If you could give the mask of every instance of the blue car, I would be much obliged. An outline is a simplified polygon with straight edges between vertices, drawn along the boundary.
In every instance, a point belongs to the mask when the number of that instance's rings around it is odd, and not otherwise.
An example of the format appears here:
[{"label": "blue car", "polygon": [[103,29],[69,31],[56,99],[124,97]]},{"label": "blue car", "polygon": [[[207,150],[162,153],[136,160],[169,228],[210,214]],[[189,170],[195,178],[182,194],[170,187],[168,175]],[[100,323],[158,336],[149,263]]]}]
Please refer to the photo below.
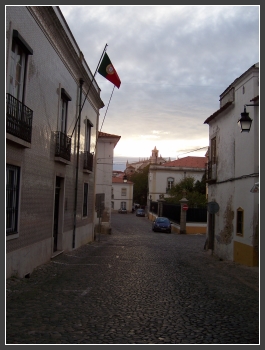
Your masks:
[{"label": "blue car", "polygon": [[152,226],[152,230],[155,232],[162,232],[171,233],[171,223],[169,219],[165,217],[157,217],[153,222]]},{"label": "blue car", "polygon": [[137,209],[136,212],[136,216],[145,217],[145,210],[143,209]]}]

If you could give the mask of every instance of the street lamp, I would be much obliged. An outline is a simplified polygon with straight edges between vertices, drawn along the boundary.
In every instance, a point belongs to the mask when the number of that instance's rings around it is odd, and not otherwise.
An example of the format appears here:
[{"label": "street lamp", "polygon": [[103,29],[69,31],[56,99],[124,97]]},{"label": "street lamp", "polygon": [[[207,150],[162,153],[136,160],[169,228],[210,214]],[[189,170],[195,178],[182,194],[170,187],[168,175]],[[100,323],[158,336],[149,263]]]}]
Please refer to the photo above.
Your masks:
[{"label": "street lamp", "polygon": [[125,174],[123,177],[123,182],[126,183],[127,183],[127,176]]},{"label": "street lamp", "polygon": [[251,127],[252,121],[253,120],[249,117],[249,113],[247,112],[246,111],[246,106],[260,106],[256,104],[247,104],[245,105],[244,106],[244,111],[245,112],[241,113],[241,117],[238,121],[238,124],[241,130],[241,134],[243,132],[249,132]]}]

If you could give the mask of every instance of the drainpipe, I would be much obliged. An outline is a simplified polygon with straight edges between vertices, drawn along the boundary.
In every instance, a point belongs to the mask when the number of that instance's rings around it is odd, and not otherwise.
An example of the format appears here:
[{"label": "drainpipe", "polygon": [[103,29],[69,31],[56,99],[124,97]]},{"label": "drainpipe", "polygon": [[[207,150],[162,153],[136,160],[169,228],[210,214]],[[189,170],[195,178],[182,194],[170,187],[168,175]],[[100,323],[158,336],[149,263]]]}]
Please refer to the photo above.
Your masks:
[{"label": "drainpipe", "polygon": [[74,220],[73,233],[72,248],[75,248],[75,239],[76,223],[77,201],[78,183],[78,179],[79,163],[79,159],[80,139],[80,129],[81,111],[82,109],[81,105],[82,97],[82,86],[84,82],[85,81],[81,78],[79,81],[80,83],[80,99],[79,106],[78,125],[78,130],[77,149],[76,169],[75,188],[75,193],[74,212]]}]

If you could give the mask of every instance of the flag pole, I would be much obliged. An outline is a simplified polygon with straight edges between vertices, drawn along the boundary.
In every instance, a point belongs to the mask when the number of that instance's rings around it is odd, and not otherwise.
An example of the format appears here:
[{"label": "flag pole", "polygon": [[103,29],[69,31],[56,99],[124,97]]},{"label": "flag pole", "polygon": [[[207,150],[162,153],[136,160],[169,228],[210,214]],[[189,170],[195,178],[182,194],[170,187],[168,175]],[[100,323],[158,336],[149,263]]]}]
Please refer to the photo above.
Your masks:
[{"label": "flag pole", "polygon": [[105,118],[107,113],[110,102],[114,91],[115,86],[114,84],[113,88],[110,98],[108,104],[104,117],[101,125],[100,131],[101,131]]},{"label": "flag pole", "polygon": [[[76,222],[77,203],[77,198],[78,180],[79,161],[79,157],[80,139],[80,119],[79,117],[78,128],[78,132],[77,151],[76,168],[75,187],[75,192],[74,211],[74,218],[73,231],[72,248],[75,248],[75,240]],[[84,82],[83,79],[80,79],[80,103],[79,105],[80,113],[81,115],[81,110],[82,92],[82,86]]]},{"label": "flag pole", "polygon": [[[102,127],[107,113],[110,102],[114,91],[115,86],[114,84],[113,88],[108,104],[107,108],[106,109],[104,117],[102,122],[101,127],[99,132],[101,132]],[[98,139],[98,134],[96,140],[94,150],[95,153],[97,145]]]},{"label": "flag pole", "polygon": [[81,112],[83,108],[84,104],[89,93],[91,87],[95,79],[96,74],[98,70],[100,64],[103,56],[105,52],[108,45],[109,44],[106,44],[99,61],[95,72],[91,81],[86,95],[83,102],[82,106],[79,111],[79,114],[77,119],[72,133],[71,136],[72,137],[74,132],[79,118],[80,118]]},{"label": "flag pole", "polygon": [[75,187],[75,191],[74,212],[74,221],[73,228],[72,247],[74,250],[75,246],[75,238],[76,226],[77,206],[77,199],[78,179],[79,161],[79,157],[80,137],[80,119],[82,110],[89,92],[96,75],[99,65],[106,50],[107,44],[106,44],[102,54],[95,72],[93,78],[90,83],[88,90],[83,102],[82,106],[81,107],[82,97],[82,88],[84,81],[83,79],[80,79],[80,95],[79,112],[78,117],[75,124],[71,137],[72,138],[75,129],[78,121],[78,130],[77,151],[76,168]]}]

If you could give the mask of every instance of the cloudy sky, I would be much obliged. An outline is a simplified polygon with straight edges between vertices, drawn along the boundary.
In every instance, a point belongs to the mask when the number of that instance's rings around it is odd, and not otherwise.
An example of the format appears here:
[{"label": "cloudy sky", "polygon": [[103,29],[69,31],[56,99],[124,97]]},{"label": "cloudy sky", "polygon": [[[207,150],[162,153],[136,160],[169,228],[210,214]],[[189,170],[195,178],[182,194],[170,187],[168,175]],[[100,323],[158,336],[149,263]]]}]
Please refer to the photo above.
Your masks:
[{"label": "cloudy sky", "polygon": [[[122,136],[115,149],[113,154],[117,157],[150,157],[152,149],[156,146],[162,156],[174,158],[186,156],[204,156],[208,143],[208,125],[203,122],[219,108],[219,96],[233,81],[259,60],[259,26],[260,6],[196,6],[186,5],[164,6],[160,5],[142,6],[116,5],[78,6],[59,6],[93,74],[96,70],[100,58],[106,44],[108,54],[121,80],[120,89],[115,88],[112,96],[113,84],[97,73],[96,80],[101,89],[101,97],[105,106],[100,112],[99,124],[101,131]],[[196,152],[190,152],[197,149],[202,149]]]}]

